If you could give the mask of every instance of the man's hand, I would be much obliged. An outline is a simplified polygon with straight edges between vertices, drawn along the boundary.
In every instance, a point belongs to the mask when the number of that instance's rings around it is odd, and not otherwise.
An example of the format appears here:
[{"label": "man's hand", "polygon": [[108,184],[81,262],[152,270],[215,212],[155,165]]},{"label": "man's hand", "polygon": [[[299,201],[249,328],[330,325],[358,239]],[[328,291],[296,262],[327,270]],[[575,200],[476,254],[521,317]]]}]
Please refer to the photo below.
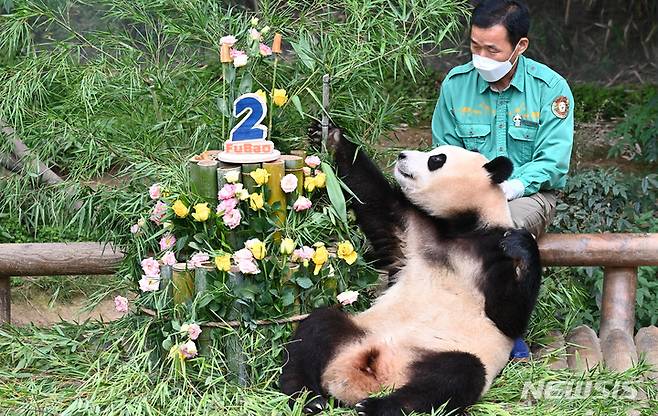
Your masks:
[{"label": "man's hand", "polygon": [[523,196],[525,189],[524,184],[518,179],[508,180],[503,182],[499,185],[503,191],[505,195],[507,200],[510,201],[518,198]]}]

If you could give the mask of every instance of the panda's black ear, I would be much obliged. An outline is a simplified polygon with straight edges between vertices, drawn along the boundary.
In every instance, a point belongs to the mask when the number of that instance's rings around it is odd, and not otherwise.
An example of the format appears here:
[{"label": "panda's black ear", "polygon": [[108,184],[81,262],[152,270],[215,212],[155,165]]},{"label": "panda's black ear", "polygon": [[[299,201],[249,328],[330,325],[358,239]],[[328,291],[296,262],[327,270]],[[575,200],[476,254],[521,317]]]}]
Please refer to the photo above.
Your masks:
[{"label": "panda's black ear", "polygon": [[491,179],[493,183],[498,184],[503,182],[509,178],[512,173],[513,169],[513,165],[510,159],[503,156],[499,156],[487,163],[483,166],[490,174]]}]

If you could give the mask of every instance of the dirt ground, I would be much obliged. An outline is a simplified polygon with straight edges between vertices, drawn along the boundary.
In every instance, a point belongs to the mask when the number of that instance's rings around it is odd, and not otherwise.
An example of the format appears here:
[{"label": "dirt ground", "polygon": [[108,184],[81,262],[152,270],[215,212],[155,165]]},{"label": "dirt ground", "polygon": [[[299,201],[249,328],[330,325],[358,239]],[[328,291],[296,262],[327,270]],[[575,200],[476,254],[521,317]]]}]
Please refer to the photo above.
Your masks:
[{"label": "dirt ground", "polygon": [[31,324],[42,327],[50,326],[61,321],[74,322],[80,323],[89,320],[111,321],[120,318],[123,314],[116,311],[114,305],[113,299],[108,298],[103,300],[94,308],[90,312],[83,311],[88,299],[80,295],[64,301],[56,301],[51,307],[50,302],[50,296],[45,293],[32,294],[28,300],[24,297],[13,296],[11,308],[11,320],[12,324],[21,326]]}]

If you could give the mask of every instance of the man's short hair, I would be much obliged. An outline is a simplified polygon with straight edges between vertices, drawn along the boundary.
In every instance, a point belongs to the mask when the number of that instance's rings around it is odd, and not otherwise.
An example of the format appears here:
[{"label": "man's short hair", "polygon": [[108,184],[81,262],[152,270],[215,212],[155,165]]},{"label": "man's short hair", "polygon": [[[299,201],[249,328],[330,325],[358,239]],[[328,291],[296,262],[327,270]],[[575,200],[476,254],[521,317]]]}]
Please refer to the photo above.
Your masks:
[{"label": "man's short hair", "polygon": [[528,35],[530,24],[530,14],[527,6],[522,0],[481,0],[476,2],[471,19],[471,25],[480,28],[486,29],[499,24],[503,25],[507,30],[509,40],[513,47],[518,43],[520,39]]}]

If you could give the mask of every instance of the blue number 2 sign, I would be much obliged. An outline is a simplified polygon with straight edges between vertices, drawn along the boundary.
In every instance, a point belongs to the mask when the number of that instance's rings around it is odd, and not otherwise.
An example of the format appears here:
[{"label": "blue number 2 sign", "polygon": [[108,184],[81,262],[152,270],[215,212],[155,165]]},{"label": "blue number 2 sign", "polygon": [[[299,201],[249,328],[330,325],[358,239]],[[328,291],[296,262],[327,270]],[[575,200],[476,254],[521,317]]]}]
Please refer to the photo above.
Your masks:
[{"label": "blue number 2 sign", "polygon": [[267,113],[267,106],[265,102],[261,97],[254,93],[248,93],[240,96],[234,101],[233,112],[234,117],[238,118],[247,113],[245,117],[240,120],[232,129],[230,133],[230,139],[233,141],[256,140],[264,140],[267,136],[267,127],[261,124]]}]

